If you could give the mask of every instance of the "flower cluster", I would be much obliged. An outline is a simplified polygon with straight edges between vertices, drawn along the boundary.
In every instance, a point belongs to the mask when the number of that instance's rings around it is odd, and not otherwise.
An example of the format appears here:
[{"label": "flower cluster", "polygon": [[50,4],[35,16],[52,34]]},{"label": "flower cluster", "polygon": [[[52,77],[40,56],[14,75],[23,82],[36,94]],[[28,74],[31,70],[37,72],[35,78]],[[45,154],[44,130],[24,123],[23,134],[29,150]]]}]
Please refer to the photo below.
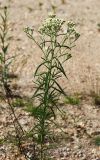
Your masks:
[{"label": "flower cluster", "polygon": [[68,21],[67,26],[67,32],[74,32],[75,31],[75,27],[74,29],[75,26],[75,23],[71,22],[73,21]]},{"label": "flower cluster", "polygon": [[73,37],[71,38],[75,38],[76,41],[79,37],[80,35],[80,34],[76,32],[75,28],[74,28],[76,24],[71,21],[70,20],[67,24],[67,32]]},{"label": "flower cluster", "polygon": [[68,24],[67,24],[69,28],[73,28],[75,25],[75,23],[71,21],[68,21]]},{"label": "flower cluster", "polygon": [[39,33],[43,35],[45,35],[52,36],[50,35],[55,36],[57,35],[57,34],[60,30],[65,21],[64,21],[60,19],[56,18],[56,16],[51,14],[50,16],[49,14],[49,16],[42,25],[39,29]]}]

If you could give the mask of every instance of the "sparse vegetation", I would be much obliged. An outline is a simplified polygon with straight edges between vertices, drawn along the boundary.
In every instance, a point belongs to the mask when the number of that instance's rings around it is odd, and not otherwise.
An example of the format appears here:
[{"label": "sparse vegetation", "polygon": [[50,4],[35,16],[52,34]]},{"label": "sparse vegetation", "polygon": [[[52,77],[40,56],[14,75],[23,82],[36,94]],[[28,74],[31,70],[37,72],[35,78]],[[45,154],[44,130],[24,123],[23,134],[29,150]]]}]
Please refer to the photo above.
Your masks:
[{"label": "sparse vegetation", "polygon": [[96,146],[100,146],[100,136],[98,136],[94,138],[94,143]]},{"label": "sparse vegetation", "polygon": [[15,107],[24,107],[25,105],[25,103],[23,99],[19,98],[15,98],[15,99],[12,104],[14,108]]},{"label": "sparse vegetation", "polygon": [[100,106],[100,95],[95,95],[94,100],[95,105]]},{"label": "sparse vegetation", "polygon": [[80,99],[78,97],[74,96],[69,96],[64,98],[66,99],[64,100],[65,104],[78,105],[80,104]]},{"label": "sparse vegetation", "polygon": [[[14,101],[13,103],[14,94],[11,89],[10,79],[12,78],[11,74],[9,74],[9,67],[12,62],[12,60],[13,60],[15,56],[11,57],[9,57],[8,50],[10,41],[9,43],[8,30],[9,32],[8,27],[8,26],[7,7],[4,7],[3,13],[1,13],[0,18],[1,18],[0,29],[0,41],[1,43],[0,48],[1,52],[0,53],[0,64],[1,68],[0,79],[0,87],[1,85],[2,94],[4,94],[3,98],[4,102],[6,102],[8,105],[9,110],[10,114],[9,116],[11,117],[15,131],[16,143],[17,141],[18,148],[20,152],[22,151],[21,146],[21,137],[23,133],[24,135],[24,132],[22,127],[19,122],[15,113],[14,106],[13,107]],[[14,76],[13,78],[15,78]]]}]

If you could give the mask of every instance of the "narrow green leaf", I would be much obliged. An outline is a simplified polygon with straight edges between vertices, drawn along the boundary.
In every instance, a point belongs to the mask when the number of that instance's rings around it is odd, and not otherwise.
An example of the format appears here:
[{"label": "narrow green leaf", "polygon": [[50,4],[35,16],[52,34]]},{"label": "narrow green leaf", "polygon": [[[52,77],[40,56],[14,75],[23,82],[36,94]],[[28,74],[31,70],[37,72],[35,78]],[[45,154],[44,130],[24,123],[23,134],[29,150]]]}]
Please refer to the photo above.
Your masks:
[{"label": "narrow green leaf", "polygon": [[37,68],[34,74],[34,77],[37,76],[37,73],[41,66],[45,66],[43,65],[50,62],[48,61],[44,61],[46,62],[41,63]]},{"label": "narrow green leaf", "polygon": [[6,54],[9,46],[9,44],[8,44],[2,49],[5,54]]},{"label": "narrow green leaf", "polygon": [[62,88],[55,79],[52,79],[58,87],[60,90],[62,94],[66,96],[66,94]]}]

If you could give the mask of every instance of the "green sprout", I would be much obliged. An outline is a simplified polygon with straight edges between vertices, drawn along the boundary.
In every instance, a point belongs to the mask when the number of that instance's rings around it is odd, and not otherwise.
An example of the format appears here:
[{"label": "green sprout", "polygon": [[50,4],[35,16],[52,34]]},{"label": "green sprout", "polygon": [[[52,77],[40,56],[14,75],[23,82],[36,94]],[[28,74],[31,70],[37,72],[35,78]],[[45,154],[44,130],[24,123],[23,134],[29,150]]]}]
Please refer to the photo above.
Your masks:
[{"label": "green sprout", "polygon": [[100,136],[98,136],[94,138],[94,143],[96,146],[100,146]]},{"label": "green sprout", "polygon": [[78,97],[72,96],[68,96],[64,98],[66,99],[63,101],[67,104],[75,105],[79,105],[80,103],[80,99]]}]

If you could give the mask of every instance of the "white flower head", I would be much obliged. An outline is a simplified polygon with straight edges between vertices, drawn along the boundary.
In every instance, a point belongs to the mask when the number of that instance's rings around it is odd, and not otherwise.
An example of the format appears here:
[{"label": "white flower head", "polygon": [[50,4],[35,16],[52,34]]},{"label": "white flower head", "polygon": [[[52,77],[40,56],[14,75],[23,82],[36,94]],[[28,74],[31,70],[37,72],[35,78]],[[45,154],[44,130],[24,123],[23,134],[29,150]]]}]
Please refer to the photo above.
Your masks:
[{"label": "white flower head", "polygon": [[44,22],[40,28],[39,29],[40,34],[45,35],[52,36],[56,36],[57,34],[61,29],[61,28],[65,21],[64,21],[55,17],[57,16],[55,15],[51,13],[50,13],[48,17]]},{"label": "white flower head", "polygon": [[72,21],[68,21],[68,23],[67,24],[69,28],[73,28],[75,25],[76,24]]}]

